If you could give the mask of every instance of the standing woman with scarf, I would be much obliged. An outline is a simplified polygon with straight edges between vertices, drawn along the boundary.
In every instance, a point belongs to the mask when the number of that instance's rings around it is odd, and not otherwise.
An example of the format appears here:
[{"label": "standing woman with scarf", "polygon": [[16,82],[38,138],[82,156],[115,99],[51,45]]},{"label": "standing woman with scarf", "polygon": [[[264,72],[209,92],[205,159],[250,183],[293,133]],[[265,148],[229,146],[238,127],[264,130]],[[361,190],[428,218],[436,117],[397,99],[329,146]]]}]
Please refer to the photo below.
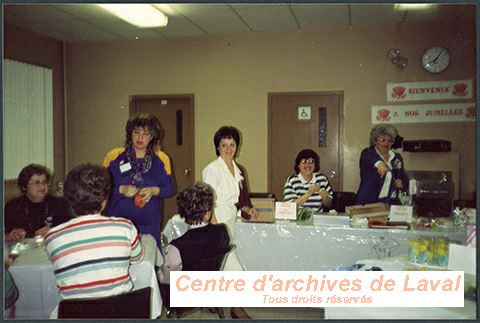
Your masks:
[{"label": "standing woman with scarf", "polygon": [[131,118],[126,125],[126,142],[124,147],[114,149],[106,155],[103,164],[111,173],[113,181],[113,191],[108,204],[107,216],[123,217],[131,220],[141,234],[150,234],[157,240],[157,245],[161,247],[160,229],[161,221],[162,199],[174,193],[170,159],[164,152],[159,150],[158,146],[163,138],[164,132],[157,118],[149,114],[141,114]]}]

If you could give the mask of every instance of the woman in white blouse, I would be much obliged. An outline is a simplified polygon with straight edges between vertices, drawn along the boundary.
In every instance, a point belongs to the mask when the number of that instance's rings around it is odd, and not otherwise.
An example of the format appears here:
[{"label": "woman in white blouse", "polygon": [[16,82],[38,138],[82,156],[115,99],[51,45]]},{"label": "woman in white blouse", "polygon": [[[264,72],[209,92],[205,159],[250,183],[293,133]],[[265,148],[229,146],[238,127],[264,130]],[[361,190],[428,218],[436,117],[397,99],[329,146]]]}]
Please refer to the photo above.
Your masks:
[{"label": "woman in white blouse", "polygon": [[[219,157],[208,165],[203,171],[203,181],[209,184],[214,188],[216,195],[216,203],[214,212],[219,223],[225,223],[229,231],[233,244],[234,236],[234,225],[238,212],[247,220],[252,217],[257,218],[259,213],[252,205],[248,193],[248,186],[245,175],[245,172],[235,161],[237,149],[240,143],[240,136],[238,130],[232,126],[223,126],[217,130],[214,136],[214,144],[216,153]],[[227,258],[224,268],[224,270],[244,270],[233,250]]]}]

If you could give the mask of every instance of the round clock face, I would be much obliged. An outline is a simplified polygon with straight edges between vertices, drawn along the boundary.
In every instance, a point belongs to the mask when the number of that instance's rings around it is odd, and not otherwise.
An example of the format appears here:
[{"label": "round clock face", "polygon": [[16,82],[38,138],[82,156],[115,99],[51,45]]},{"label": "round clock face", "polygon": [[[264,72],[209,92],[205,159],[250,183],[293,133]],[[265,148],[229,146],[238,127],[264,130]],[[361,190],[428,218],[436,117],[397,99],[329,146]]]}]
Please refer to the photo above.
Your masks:
[{"label": "round clock face", "polygon": [[450,56],[446,48],[439,46],[434,46],[425,50],[421,58],[421,63],[423,68],[427,71],[433,73],[439,73],[444,71],[448,66],[450,62]]}]

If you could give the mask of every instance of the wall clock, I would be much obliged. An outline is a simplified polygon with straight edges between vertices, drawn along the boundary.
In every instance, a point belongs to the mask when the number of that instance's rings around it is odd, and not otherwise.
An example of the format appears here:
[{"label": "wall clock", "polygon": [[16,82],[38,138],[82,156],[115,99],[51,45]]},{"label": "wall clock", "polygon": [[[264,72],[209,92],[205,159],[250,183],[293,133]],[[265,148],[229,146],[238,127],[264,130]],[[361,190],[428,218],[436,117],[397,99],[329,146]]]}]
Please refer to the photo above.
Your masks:
[{"label": "wall clock", "polygon": [[424,69],[428,72],[433,73],[440,73],[444,71],[449,65],[450,61],[450,55],[448,51],[445,47],[441,46],[433,46],[426,49],[423,53],[421,57],[421,64]]}]

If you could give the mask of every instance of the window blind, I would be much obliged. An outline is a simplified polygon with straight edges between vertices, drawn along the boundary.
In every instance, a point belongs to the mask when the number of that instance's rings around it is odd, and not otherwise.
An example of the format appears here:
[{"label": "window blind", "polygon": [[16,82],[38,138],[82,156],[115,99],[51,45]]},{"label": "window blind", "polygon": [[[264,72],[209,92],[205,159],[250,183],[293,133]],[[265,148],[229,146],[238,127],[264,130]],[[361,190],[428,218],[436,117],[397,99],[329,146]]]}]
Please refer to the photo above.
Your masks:
[{"label": "window blind", "polygon": [[41,164],[53,171],[53,92],[52,69],[41,67],[4,58],[4,102],[3,117],[4,131],[3,141],[4,153],[3,170],[5,179],[13,179],[17,177],[22,168],[31,163]]}]

